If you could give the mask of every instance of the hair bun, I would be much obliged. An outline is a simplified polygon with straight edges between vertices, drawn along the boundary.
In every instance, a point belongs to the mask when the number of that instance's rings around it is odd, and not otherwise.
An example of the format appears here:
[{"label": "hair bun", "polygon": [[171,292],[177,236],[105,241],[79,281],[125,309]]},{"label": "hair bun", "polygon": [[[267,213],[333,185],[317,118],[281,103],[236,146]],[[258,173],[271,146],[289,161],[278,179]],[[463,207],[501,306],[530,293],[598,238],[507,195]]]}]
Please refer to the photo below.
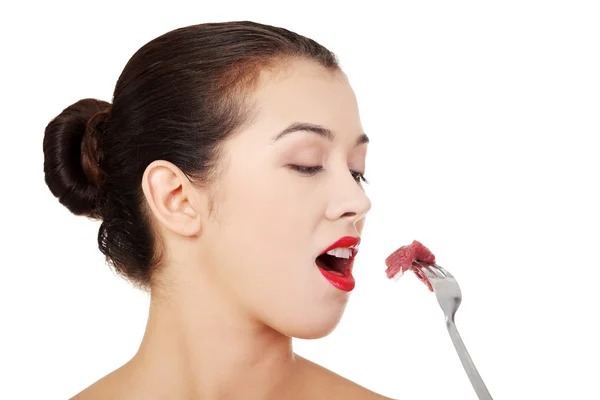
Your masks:
[{"label": "hair bun", "polygon": [[110,103],[94,99],[83,99],[66,108],[46,126],[43,143],[45,181],[53,195],[74,214],[100,219],[101,217],[98,205],[100,196],[101,170],[100,165],[101,155],[99,143],[99,138],[102,132],[111,107]]}]

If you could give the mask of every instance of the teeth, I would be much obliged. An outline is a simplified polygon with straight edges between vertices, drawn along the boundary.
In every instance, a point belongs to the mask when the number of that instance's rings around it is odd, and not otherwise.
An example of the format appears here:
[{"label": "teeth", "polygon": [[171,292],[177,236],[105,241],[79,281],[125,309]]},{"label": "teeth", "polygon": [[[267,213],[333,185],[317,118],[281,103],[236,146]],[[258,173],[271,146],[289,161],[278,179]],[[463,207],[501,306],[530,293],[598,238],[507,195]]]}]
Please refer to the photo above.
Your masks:
[{"label": "teeth", "polygon": [[339,258],[349,259],[352,255],[352,250],[348,248],[335,248],[335,249],[328,251],[327,254]]}]

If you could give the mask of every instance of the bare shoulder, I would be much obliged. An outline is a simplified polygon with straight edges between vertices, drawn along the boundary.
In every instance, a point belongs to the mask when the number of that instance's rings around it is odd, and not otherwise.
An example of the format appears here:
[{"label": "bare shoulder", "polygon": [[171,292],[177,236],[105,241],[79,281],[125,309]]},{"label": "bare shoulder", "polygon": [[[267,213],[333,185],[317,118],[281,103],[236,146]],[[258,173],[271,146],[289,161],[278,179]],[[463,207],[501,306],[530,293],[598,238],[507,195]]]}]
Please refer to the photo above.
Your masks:
[{"label": "bare shoulder", "polygon": [[[328,400],[333,399],[356,400],[395,400],[372,391],[317,364],[297,355],[299,369],[296,372],[296,378],[279,398],[292,400],[301,399]],[[120,400],[147,400],[152,397],[157,399],[157,393],[151,393],[143,387],[146,385],[132,385],[132,372],[125,365],[100,379],[68,400],[103,400],[107,399]],[[158,395],[158,398],[170,398]]]},{"label": "bare shoulder", "polygon": [[105,398],[116,398],[115,393],[110,390],[112,386],[110,383],[110,375],[102,378],[92,384],[75,395],[68,400],[95,400]]},{"label": "bare shoulder", "polygon": [[112,399],[116,400],[123,399],[134,399],[126,388],[128,386],[125,381],[127,373],[124,366],[121,367],[98,380],[68,400],[89,400]]},{"label": "bare shoulder", "polygon": [[348,400],[395,400],[372,391],[346,378],[311,361],[298,356],[298,360],[303,364],[303,368],[306,381],[310,382],[314,391],[312,398],[338,398]]}]

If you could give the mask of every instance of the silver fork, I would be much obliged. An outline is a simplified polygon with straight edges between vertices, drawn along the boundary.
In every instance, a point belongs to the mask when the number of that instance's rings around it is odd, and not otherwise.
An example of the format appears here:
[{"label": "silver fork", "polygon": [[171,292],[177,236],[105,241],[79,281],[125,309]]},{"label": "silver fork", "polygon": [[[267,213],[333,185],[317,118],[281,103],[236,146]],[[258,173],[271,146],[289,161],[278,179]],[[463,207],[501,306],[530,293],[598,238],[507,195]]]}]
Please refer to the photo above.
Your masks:
[{"label": "silver fork", "polygon": [[477,395],[480,400],[493,400],[476,368],[460,336],[455,324],[454,318],[462,300],[462,296],[460,288],[457,281],[450,273],[440,266],[434,263],[427,263],[416,261],[412,264],[419,269],[430,281],[439,304],[444,312],[446,319],[446,324],[449,334],[463,366]]}]

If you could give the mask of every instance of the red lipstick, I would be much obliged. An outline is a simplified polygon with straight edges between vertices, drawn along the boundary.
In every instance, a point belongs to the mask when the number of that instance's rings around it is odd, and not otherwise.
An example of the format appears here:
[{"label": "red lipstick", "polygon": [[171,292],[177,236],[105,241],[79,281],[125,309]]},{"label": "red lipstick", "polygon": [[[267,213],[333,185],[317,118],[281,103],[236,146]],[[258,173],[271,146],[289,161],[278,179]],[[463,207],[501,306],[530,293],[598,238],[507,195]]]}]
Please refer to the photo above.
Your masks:
[{"label": "red lipstick", "polygon": [[[340,239],[325,249],[317,259],[317,267],[325,278],[335,287],[343,291],[349,292],[353,290],[355,286],[355,280],[352,274],[352,270],[354,259],[358,250],[356,247],[360,244],[360,238],[347,236]],[[327,252],[337,248],[349,248],[351,252],[350,258],[338,258],[330,255],[327,264],[322,258]]]},{"label": "red lipstick", "polygon": [[341,238],[337,241],[331,245],[320,254],[324,254],[333,249],[338,248],[352,248],[353,252],[353,259],[357,251],[356,247],[360,244],[360,238],[350,236],[346,236]]}]

